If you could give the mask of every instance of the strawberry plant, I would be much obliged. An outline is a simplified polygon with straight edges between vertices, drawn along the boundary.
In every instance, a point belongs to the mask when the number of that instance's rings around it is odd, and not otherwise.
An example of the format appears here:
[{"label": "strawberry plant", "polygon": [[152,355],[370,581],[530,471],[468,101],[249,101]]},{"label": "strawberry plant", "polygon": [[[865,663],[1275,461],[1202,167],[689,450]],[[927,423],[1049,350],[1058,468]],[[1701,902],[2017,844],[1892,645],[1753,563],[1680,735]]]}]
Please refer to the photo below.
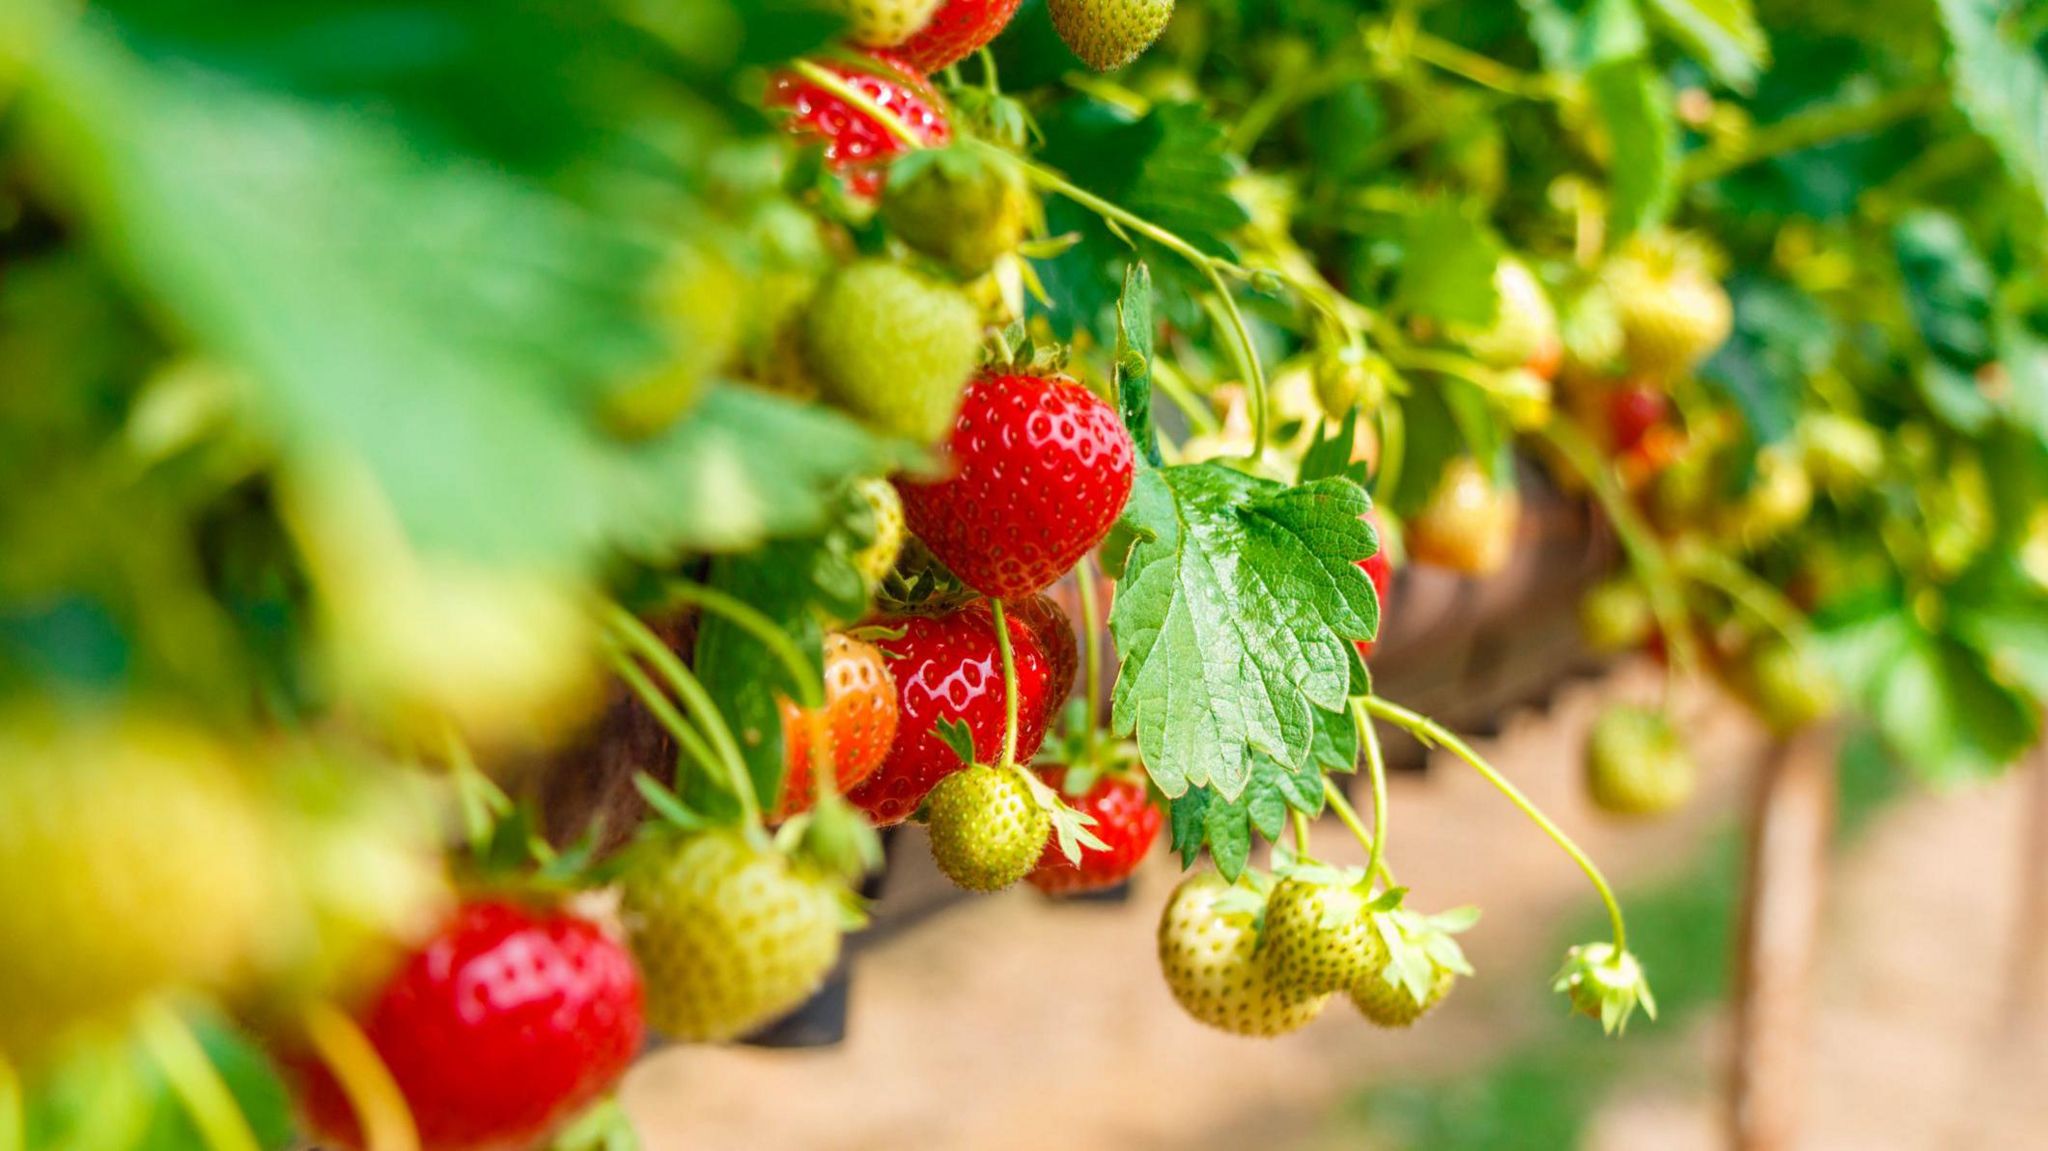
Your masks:
[{"label": "strawberry plant", "polygon": [[[1656,654],[1671,684],[1714,680],[1781,735],[1833,720],[1874,729],[1903,764],[1944,785],[1997,773],[2038,740],[2048,680],[2048,282],[2035,259],[2048,219],[2048,70],[2031,10],[1982,0],[1356,3],[1340,0],[743,0],[245,5],[14,0],[0,26],[0,850],[0,1148],[78,1130],[82,1082],[221,1151],[283,1142],[288,1093],[306,1130],[365,1147],[624,1144],[612,1090],[645,1028],[671,1042],[733,1041],[802,1004],[839,961],[887,826],[924,822],[939,869],[965,889],[1099,890],[1131,876],[1162,831],[1187,869],[1158,920],[1160,978],[1193,1020],[1237,1035],[1280,1036],[1348,999],[1367,1023],[1407,1028],[1475,976],[1455,937],[1477,921],[1396,882],[1381,734],[1396,728],[1482,777],[1584,870],[1609,917],[1610,937],[1571,949],[1555,990],[1611,1032],[1656,1002],[1605,876],[1566,831],[1466,740],[1404,703],[1378,642],[1402,571],[1512,580],[1548,499],[1582,500],[1613,530],[1624,567],[1589,588],[1580,617],[1594,647]],[[1584,748],[1588,792],[1608,811],[1654,815],[1688,799],[1694,764],[1666,702],[1609,711]],[[516,949],[543,998],[467,1015],[459,998],[509,982]],[[1319,860],[1311,822],[1327,814],[1360,844],[1362,869]]]}]

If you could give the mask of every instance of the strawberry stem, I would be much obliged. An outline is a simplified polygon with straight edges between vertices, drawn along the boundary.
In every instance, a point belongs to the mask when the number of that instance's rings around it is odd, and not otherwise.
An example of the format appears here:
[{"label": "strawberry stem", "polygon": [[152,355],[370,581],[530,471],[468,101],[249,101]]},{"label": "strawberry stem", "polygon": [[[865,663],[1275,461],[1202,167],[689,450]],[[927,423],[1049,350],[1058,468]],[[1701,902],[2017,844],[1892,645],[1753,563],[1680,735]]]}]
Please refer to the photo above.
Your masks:
[{"label": "strawberry stem", "polygon": [[714,779],[721,778],[724,772],[716,756],[697,729],[685,719],[668,698],[630,656],[614,646],[611,653],[614,670],[647,708],[707,776]]},{"label": "strawberry stem", "polygon": [[174,1011],[158,1002],[143,1008],[137,1021],[140,1036],[209,1151],[260,1151],[260,1145],[234,1097],[186,1023]]},{"label": "strawberry stem", "polygon": [[754,833],[760,833],[763,813],[737,740],[698,679],[675,653],[641,621],[617,604],[609,604],[605,613],[610,630],[641,658],[647,661],[665,680],[710,741],[727,784],[740,806],[744,824]]},{"label": "strawberry stem", "polygon": [[1015,762],[1019,709],[1019,695],[1013,650],[1008,630],[1005,612],[1001,600],[989,598],[1003,673],[1005,697],[1005,722],[999,768],[1006,769],[1013,767]]},{"label": "strawberry stem", "polygon": [[[1649,599],[1674,669],[1686,677],[1696,673],[1699,657],[1691,630],[1686,624],[1686,609],[1682,595],[1672,577],[1671,564],[1651,531],[1617,485],[1612,474],[1585,438],[1561,418],[1554,418],[1537,431],[1586,482],[1616,532]],[[1671,682],[1667,679],[1667,698]]]},{"label": "strawberry stem", "polygon": [[21,1081],[12,1063],[0,1053],[0,1151],[21,1151],[25,1145],[25,1121]]},{"label": "strawberry stem", "polygon": [[746,631],[770,650],[782,664],[797,692],[800,705],[809,710],[821,709],[825,703],[821,677],[816,667],[806,659],[792,636],[759,610],[729,594],[697,584],[677,583],[666,588],[666,595],[673,602],[689,604],[722,617]]},{"label": "strawberry stem", "polygon": [[1309,820],[1306,815],[1298,809],[1290,809],[1289,814],[1295,841],[1296,856],[1304,860],[1311,859]]},{"label": "strawberry stem", "polygon": [[1626,952],[1626,934],[1622,911],[1608,882],[1598,867],[1577,844],[1510,781],[1460,738],[1433,720],[1376,696],[1362,697],[1363,708],[1370,714],[1402,727],[1427,746],[1439,745],[1450,751],[1478,772],[1558,845],[1583,871],[1598,893],[1610,917],[1614,947],[1617,952]]},{"label": "strawberry stem", "polygon": [[1351,700],[1355,720],[1366,754],[1373,807],[1373,827],[1366,872],[1368,878],[1379,871],[1383,864],[1388,825],[1388,809],[1383,751],[1373,721],[1364,709],[1362,696]]},{"label": "strawberry stem", "polygon": [[328,1002],[316,1002],[306,1008],[300,1021],[310,1045],[333,1076],[354,1111],[363,1136],[365,1151],[419,1151],[417,1128],[406,1099],[378,1052],[353,1019]]},{"label": "strawberry stem", "polygon": [[791,68],[808,81],[846,103],[875,121],[894,137],[913,150],[924,149],[925,143],[908,125],[887,108],[836,74],[807,60],[796,60]]},{"label": "strawberry stem", "polygon": [[509,813],[513,806],[509,796],[477,767],[466,743],[452,725],[445,731],[445,753],[455,785],[466,838],[472,854],[481,857],[486,853],[498,819]]},{"label": "strawberry stem", "polygon": [[[1326,775],[1322,781],[1326,800],[1341,822],[1368,851],[1372,855],[1376,839],[1366,830],[1342,789]],[[1389,866],[1382,855],[1373,867],[1386,887],[1390,889],[1398,885]]]},{"label": "strawberry stem", "polygon": [[1031,181],[1098,214],[1115,225],[1134,231],[1173,251],[1201,270],[1211,283],[1226,326],[1232,331],[1232,354],[1251,391],[1253,411],[1253,459],[1260,458],[1265,450],[1268,419],[1267,382],[1255,344],[1225,276],[1225,272],[1248,277],[1250,273],[1236,264],[1209,256],[1176,234],[1072,183],[1059,173],[978,139],[966,142],[1015,163]]},{"label": "strawberry stem", "polygon": [[1686,577],[1721,591],[1788,642],[1796,642],[1806,635],[1808,628],[1799,612],[1778,590],[1720,551],[1707,547],[1686,548],[1673,556],[1674,565]]},{"label": "strawberry stem", "polygon": [[1079,606],[1082,619],[1083,641],[1085,712],[1084,747],[1087,761],[1093,764],[1098,735],[1100,678],[1100,616],[1096,585],[1096,567],[1091,554],[1084,554],[1078,562],[1076,570]]}]

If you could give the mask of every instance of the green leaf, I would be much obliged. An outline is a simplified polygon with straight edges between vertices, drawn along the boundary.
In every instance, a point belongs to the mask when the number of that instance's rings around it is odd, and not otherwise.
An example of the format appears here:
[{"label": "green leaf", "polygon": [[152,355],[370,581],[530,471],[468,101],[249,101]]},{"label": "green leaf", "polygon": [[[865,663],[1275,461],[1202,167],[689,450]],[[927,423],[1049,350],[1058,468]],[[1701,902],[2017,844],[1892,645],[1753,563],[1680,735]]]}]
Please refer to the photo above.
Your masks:
[{"label": "green leaf", "polygon": [[935,724],[936,735],[955,753],[964,766],[970,766],[978,761],[970,726],[963,720],[947,717],[940,717]]},{"label": "green leaf", "polygon": [[1116,386],[1122,420],[1145,461],[1155,467],[1163,463],[1151,410],[1153,382],[1151,364],[1153,349],[1152,284],[1148,266],[1142,261],[1135,261],[1127,268],[1122,294],[1117,306],[1118,328],[1115,368]]},{"label": "green leaf", "polygon": [[1995,349],[1994,318],[1995,279],[1990,266],[1953,215],[1925,210],[1903,218],[1892,230],[1893,249],[1902,275],[1908,309],[1930,355],[1919,367],[1919,384],[1931,407],[1956,429],[1977,431],[1993,414],[1992,404],[1977,387],[1973,374],[1993,357]]},{"label": "green leaf", "polygon": [[1610,147],[1609,178],[1611,193],[1609,241],[1615,244],[1637,231],[1662,220],[1674,196],[1677,166],[1676,133],[1669,96],[1660,77],[1645,58],[1630,58],[1601,63],[1587,73],[1587,82],[1594,107],[1607,132]]},{"label": "green leaf", "polygon": [[1916,632],[1897,658],[1882,672],[1867,706],[1888,742],[1920,777],[1937,784],[1953,784],[1995,773],[2010,764],[2030,747],[2038,735],[2037,707],[1991,677],[1981,656],[1948,637]]},{"label": "green leaf", "polygon": [[1422,203],[1404,219],[1399,238],[1403,257],[1394,297],[1395,307],[1443,322],[1482,325],[1492,323],[1499,304],[1493,278],[1505,248],[1473,204],[1438,196]]},{"label": "green leaf", "polygon": [[1110,623],[1124,664],[1114,691],[1113,722],[1118,734],[1135,733],[1146,768],[1168,797],[1211,786],[1228,802],[1245,793],[1263,758],[1292,768],[1307,762],[1315,736],[1315,711],[1342,712],[1351,680],[1350,643],[1374,634],[1378,615],[1369,582],[1356,562],[1370,551],[1373,537],[1361,518],[1369,503],[1358,485],[1337,478],[1291,488],[1208,464],[1145,471],[1139,476],[1124,518],[1139,537],[1126,563]]},{"label": "green leaf", "polygon": [[1949,70],[1955,101],[1976,131],[1992,143],[2017,181],[2042,202],[2048,203],[2048,69],[2033,46],[2011,32],[2025,28],[2025,21],[2004,19],[2014,8],[2003,0],[1936,0],[1952,49]]},{"label": "green leaf", "polygon": [[1752,92],[1760,69],[1768,62],[1769,44],[1748,0],[1646,0],[1649,8],[1669,35],[1704,66],[1720,82],[1744,94]]},{"label": "green leaf", "polygon": [[1807,381],[1832,363],[1840,342],[1830,317],[1811,296],[1775,279],[1746,271],[1734,276],[1728,286],[1734,304],[1735,326],[1731,338],[1702,369],[1701,377],[1728,397],[1741,411],[1745,422],[1760,443],[1773,443],[1791,434]]},{"label": "green leaf", "polygon": [[1639,9],[1633,0],[1519,0],[1528,21],[1529,31],[1547,70],[1577,75],[1603,63],[1643,55],[1649,44]]},{"label": "green leaf", "polygon": [[[789,634],[814,668],[822,670],[823,618],[854,619],[865,611],[865,588],[851,558],[863,542],[855,526],[871,533],[870,525],[855,523],[854,515],[865,511],[864,501],[848,495],[842,504],[848,516],[831,531],[810,539],[773,541],[752,553],[719,557],[712,562],[705,583],[751,606]],[[781,723],[781,699],[801,699],[799,686],[791,682],[785,664],[752,634],[713,611],[701,614],[694,655],[697,673],[736,737],[763,805],[774,804],[786,764]]]},{"label": "green leaf", "polygon": [[1160,103],[1135,119],[1122,108],[1092,100],[1075,100],[1040,117],[1048,144],[1040,159],[1064,172],[1075,184],[1177,235],[1205,253],[1225,257],[1234,253],[1227,237],[1250,220],[1247,211],[1230,195],[1229,184],[1236,171],[1226,149],[1226,130],[1197,103]]}]

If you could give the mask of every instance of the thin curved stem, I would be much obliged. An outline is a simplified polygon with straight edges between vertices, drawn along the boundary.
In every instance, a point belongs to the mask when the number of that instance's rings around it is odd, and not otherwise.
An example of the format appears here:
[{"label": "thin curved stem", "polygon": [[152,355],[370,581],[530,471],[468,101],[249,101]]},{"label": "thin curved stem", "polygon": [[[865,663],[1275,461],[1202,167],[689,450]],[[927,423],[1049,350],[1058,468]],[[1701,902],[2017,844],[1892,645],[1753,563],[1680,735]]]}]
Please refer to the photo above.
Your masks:
[{"label": "thin curved stem", "polygon": [[622,650],[615,649],[614,670],[662,726],[708,777],[716,779],[725,777],[725,769],[703,736],[682,715],[649,676]]},{"label": "thin curved stem", "polygon": [[618,605],[607,605],[607,622],[613,632],[635,653],[659,673],[702,728],[713,749],[748,828],[759,832],[762,820],[760,805],[739,744],[696,675],[645,624]]},{"label": "thin curved stem", "polygon": [[1669,561],[1649,528],[1617,486],[1611,474],[1582,436],[1556,417],[1537,431],[1584,479],[1609,520],[1647,594],[1674,668],[1689,676],[1697,671],[1698,655],[1691,630],[1687,627],[1685,603],[1671,576]]},{"label": "thin curved stem", "polygon": [[1433,720],[1376,696],[1363,697],[1363,705],[1368,713],[1402,727],[1427,745],[1439,745],[1450,751],[1478,772],[1558,845],[1583,871],[1599,895],[1610,917],[1614,947],[1617,952],[1626,952],[1626,931],[1622,911],[1604,874],[1584,851],[1516,786],[1456,735]]},{"label": "thin curved stem", "polygon": [[1013,767],[1015,762],[1019,716],[1019,695],[1013,648],[1008,631],[1006,614],[1000,599],[989,598],[1004,678],[1005,722],[999,768],[1006,769]]},{"label": "thin curved stem", "polygon": [[137,1022],[141,1039],[209,1151],[260,1151],[260,1145],[236,1099],[186,1023],[169,1008],[158,1002],[142,1009]]},{"label": "thin curved stem", "polygon": [[922,149],[927,145],[910,127],[888,109],[836,74],[807,60],[797,60],[790,67],[807,81],[821,88],[877,122],[889,133],[911,149]]},{"label": "thin curved stem", "polygon": [[1721,591],[1750,612],[1787,642],[1796,642],[1807,630],[1805,619],[1777,590],[1720,552],[1705,548],[1682,553],[1676,557],[1678,568],[1684,575]]},{"label": "thin curved stem", "polygon": [[[1361,845],[1371,854],[1375,840],[1367,830],[1341,788],[1330,777],[1324,776],[1323,784],[1326,801],[1339,820],[1354,836]],[[1374,869],[1383,883],[1389,888],[1399,886],[1382,854]]]},{"label": "thin curved stem", "polygon": [[1085,724],[1084,745],[1091,758],[1097,742],[1100,683],[1100,632],[1101,624],[1096,585],[1096,567],[1091,554],[1084,554],[1077,563],[1076,574],[1080,612],[1082,616],[1085,706]]},{"label": "thin curved stem", "polygon": [[1826,105],[1799,113],[1754,131],[1737,151],[1725,152],[1705,150],[1689,155],[1679,168],[1678,180],[1681,185],[1711,180],[1754,163],[1848,137],[1870,134],[1937,106],[1946,96],[1947,84],[1937,81],[1896,91],[1863,103]]},{"label": "thin curved stem", "polygon": [[417,1127],[403,1093],[375,1048],[352,1019],[329,1003],[317,1002],[305,1009],[301,1022],[310,1045],[333,1076],[353,1110],[364,1137],[364,1151],[420,1151]]},{"label": "thin curved stem", "polygon": [[785,629],[754,607],[722,591],[692,583],[677,583],[669,586],[665,593],[671,601],[693,605],[724,618],[746,631],[771,651],[782,664],[799,693],[798,703],[807,709],[819,709],[825,704],[822,682],[816,667],[804,657],[795,640]]},{"label": "thin curved stem", "polygon": [[1384,756],[1375,725],[1363,706],[1363,697],[1354,697],[1352,701],[1353,713],[1366,754],[1373,805],[1373,819],[1372,836],[1366,868],[1368,876],[1376,873],[1383,863],[1388,824],[1388,808]]},{"label": "thin curved stem", "polygon": [[1072,183],[1056,171],[1004,151],[984,141],[970,140],[967,144],[1001,154],[1019,167],[1029,180],[1169,249],[1201,270],[1214,287],[1218,303],[1233,334],[1233,353],[1253,395],[1254,459],[1264,454],[1267,422],[1267,382],[1248,327],[1230,289],[1224,273],[1249,276],[1249,272],[1235,264],[1206,254],[1178,235]]},{"label": "thin curved stem", "polygon": [[1290,809],[1289,815],[1295,842],[1295,850],[1297,857],[1305,860],[1311,858],[1310,837],[1310,825],[1307,816],[1298,809]]},{"label": "thin curved stem", "polygon": [[1414,29],[1406,46],[1414,58],[1472,83],[1512,97],[1531,100],[1548,100],[1555,96],[1554,86],[1546,77],[1523,73],[1454,43]]}]

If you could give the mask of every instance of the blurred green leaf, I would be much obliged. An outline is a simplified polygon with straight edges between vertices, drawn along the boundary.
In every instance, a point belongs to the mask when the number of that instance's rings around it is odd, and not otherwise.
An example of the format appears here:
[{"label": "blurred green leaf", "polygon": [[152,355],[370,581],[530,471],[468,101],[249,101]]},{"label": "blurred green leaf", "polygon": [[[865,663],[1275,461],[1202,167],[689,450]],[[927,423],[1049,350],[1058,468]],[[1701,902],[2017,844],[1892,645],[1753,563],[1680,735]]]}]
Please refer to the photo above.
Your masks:
[{"label": "blurred green leaf", "polygon": [[1641,56],[1649,44],[1641,13],[1634,0],[1519,0],[1526,16],[1530,35],[1548,69],[1577,75],[1602,64]]},{"label": "blurred green leaf", "polygon": [[1393,302],[1397,307],[1444,323],[1491,324],[1498,307],[1498,295],[1493,283],[1494,273],[1506,249],[1473,205],[1446,198],[1432,198],[1420,204],[1404,218],[1399,239],[1402,256]]},{"label": "blurred green leaf", "polygon": [[1994,281],[1991,269],[1952,215],[1924,210],[1901,220],[1893,230],[1893,247],[1904,281],[1907,305],[1931,358],[1920,366],[1919,383],[1932,408],[1950,424],[1964,431],[1979,429],[1992,414],[1992,406],[1977,386],[1973,375],[1993,355],[1992,317]]},{"label": "blurred green leaf", "polygon": [[1739,92],[1752,92],[1758,73],[1768,60],[1769,45],[1748,0],[1645,0],[1668,34],[1704,65],[1717,80]]},{"label": "blurred green leaf", "polygon": [[1955,100],[1973,127],[1993,143],[2017,180],[2031,191],[2037,202],[2048,203],[2048,69],[2035,46],[2014,35],[2026,22],[2012,18],[2016,6],[2001,0],[1936,0],[1953,52],[1949,69]]},{"label": "blurred green leaf", "polygon": [[1617,243],[1640,229],[1661,222],[1675,193],[1676,135],[1668,92],[1650,64],[1640,57],[1602,62],[1586,74],[1593,104],[1607,130],[1610,144],[1609,181],[1611,192],[1609,243]]}]

